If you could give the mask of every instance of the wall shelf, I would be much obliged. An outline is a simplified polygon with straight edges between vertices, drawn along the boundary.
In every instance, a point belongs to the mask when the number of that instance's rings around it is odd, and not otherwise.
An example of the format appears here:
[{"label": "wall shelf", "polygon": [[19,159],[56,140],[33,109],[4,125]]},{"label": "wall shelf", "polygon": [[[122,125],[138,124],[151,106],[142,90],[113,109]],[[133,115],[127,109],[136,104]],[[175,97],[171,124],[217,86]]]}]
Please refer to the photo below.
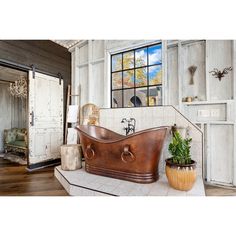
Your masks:
[{"label": "wall shelf", "polygon": [[200,101],[186,102],[182,102],[183,105],[188,105],[186,106],[191,105],[204,105],[219,104],[226,104],[226,103],[234,101],[235,100],[217,100],[213,101]]},{"label": "wall shelf", "polygon": [[193,123],[202,125],[207,124],[224,125],[234,125],[234,122],[226,121],[192,121]]}]

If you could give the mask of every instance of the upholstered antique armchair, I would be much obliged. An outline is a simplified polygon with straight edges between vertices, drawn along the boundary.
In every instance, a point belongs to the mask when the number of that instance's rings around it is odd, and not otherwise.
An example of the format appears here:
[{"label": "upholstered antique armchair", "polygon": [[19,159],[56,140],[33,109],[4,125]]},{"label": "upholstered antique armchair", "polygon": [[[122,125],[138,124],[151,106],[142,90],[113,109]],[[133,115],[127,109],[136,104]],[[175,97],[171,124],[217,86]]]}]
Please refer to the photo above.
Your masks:
[{"label": "upholstered antique armchair", "polygon": [[6,153],[11,151],[14,152],[24,153],[26,157],[28,151],[27,134],[27,130],[25,129],[11,128],[13,129],[5,130],[4,131],[4,148]]}]

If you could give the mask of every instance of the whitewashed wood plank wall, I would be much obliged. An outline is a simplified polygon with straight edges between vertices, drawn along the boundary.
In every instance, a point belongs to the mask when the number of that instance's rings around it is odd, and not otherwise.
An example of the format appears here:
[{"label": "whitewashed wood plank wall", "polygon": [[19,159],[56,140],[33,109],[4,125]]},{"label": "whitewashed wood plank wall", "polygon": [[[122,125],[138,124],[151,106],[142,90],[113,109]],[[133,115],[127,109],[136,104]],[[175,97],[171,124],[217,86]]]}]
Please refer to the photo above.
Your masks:
[{"label": "whitewashed wood plank wall", "polygon": [[[184,41],[163,41],[166,49],[163,52],[166,63],[163,64],[165,74],[163,75],[165,87],[164,95],[165,99],[165,105],[174,105],[200,127],[205,134],[204,141],[204,174],[207,181],[213,183],[236,186],[236,157],[235,142],[236,144],[235,111],[236,77],[234,68],[236,59],[235,41],[225,40],[186,40]],[[91,102],[103,108],[110,108],[110,55],[117,52],[149,44],[159,40],[88,40],[83,41],[71,48],[72,58],[72,88],[76,91],[81,84],[81,105]],[[215,68],[222,70],[230,65],[234,69],[220,81],[212,76],[209,72]],[[190,77],[188,67],[192,65],[196,65],[198,67],[194,77],[194,86],[189,85]],[[191,103],[183,103],[182,99],[188,96],[198,96],[199,101]],[[198,111],[205,110],[208,116],[204,117],[198,117]],[[218,116],[214,116],[214,109],[219,112]],[[210,138],[216,136],[216,141]]]}]

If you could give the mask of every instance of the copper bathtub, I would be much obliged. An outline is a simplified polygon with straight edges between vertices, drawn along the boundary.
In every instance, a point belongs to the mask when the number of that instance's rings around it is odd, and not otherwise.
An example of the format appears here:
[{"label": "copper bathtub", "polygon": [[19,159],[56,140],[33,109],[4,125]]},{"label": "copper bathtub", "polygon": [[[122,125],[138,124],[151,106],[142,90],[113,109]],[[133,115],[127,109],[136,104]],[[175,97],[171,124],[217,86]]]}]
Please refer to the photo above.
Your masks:
[{"label": "copper bathtub", "polygon": [[85,170],[90,173],[105,176],[116,178],[139,183],[151,183],[157,181],[159,176],[158,171],[158,166],[163,145],[168,127],[159,127],[145,130],[126,136],[121,135],[102,127],[85,125],[79,125],[77,128],[80,138],[85,159]]}]

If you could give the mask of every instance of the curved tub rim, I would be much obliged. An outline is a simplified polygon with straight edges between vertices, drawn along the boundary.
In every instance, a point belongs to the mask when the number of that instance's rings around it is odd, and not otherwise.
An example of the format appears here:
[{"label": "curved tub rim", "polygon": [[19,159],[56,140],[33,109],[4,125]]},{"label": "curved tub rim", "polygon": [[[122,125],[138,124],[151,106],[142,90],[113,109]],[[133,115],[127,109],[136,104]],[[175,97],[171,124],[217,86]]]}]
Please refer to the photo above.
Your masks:
[{"label": "curved tub rim", "polygon": [[[127,140],[133,137],[142,135],[142,134],[146,133],[163,129],[167,129],[166,130],[170,128],[170,126],[162,126],[145,129],[126,136],[127,135],[122,135],[115,132],[111,130],[101,126],[93,125],[78,125],[74,128],[76,129],[84,135],[89,138],[95,141],[106,144],[114,143],[119,142],[125,140]],[[110,140],[99,139],[92,136],[77,127],[81,127],[79,126],[93,126],[97,128],[101,128],[106,130],[110,132],[112,132],[119,136],[121,137],[116,139]]]}]

